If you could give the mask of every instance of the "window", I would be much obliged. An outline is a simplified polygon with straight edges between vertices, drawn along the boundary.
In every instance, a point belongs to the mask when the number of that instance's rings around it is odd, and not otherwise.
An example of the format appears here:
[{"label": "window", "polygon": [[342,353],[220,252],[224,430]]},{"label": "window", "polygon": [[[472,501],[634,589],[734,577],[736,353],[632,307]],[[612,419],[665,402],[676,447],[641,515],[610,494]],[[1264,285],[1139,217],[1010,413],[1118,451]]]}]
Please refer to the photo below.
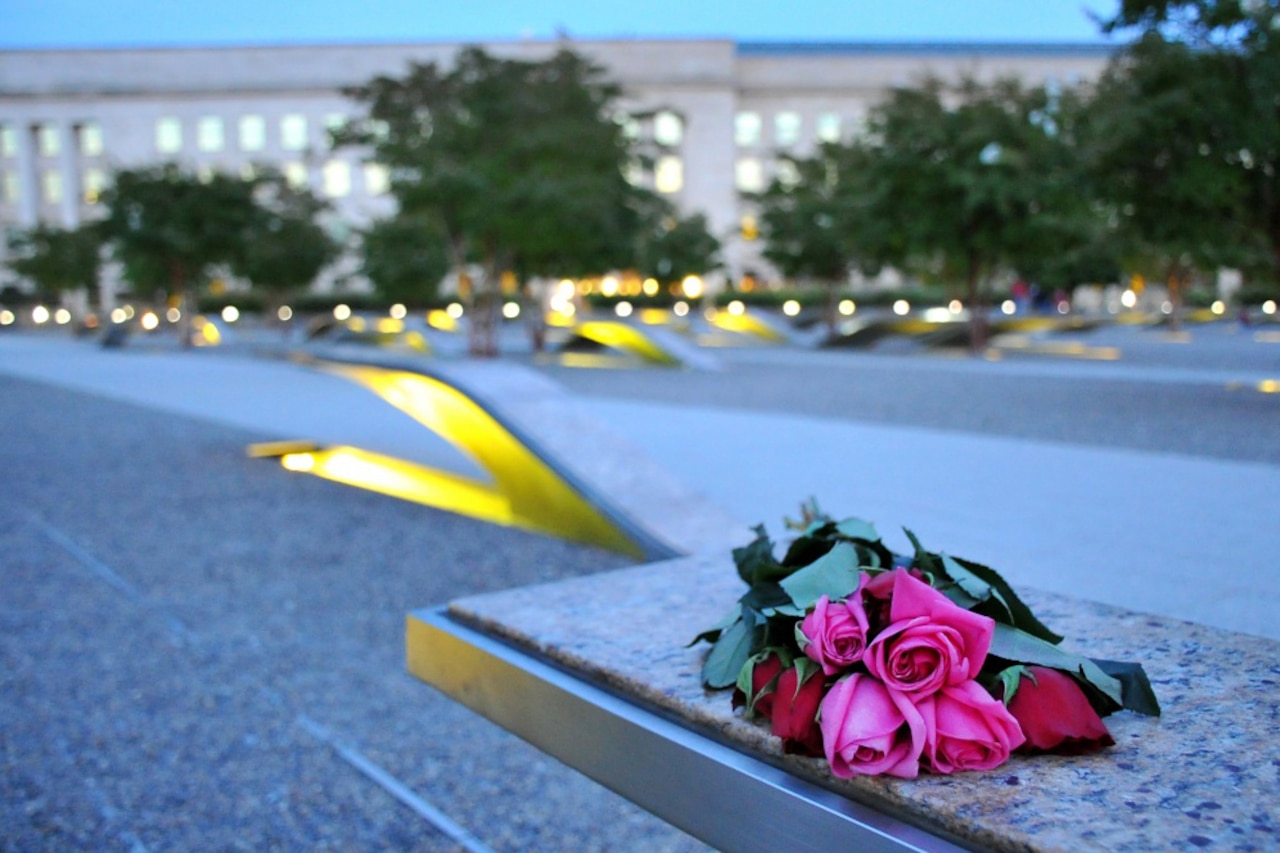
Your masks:
[{"label": "window", "polygon": [[350,194],[351,188],[351,171],[349,162],[341,160],[331,160],[324,164],[322,172],[323,188],[326,195],[332,198],[344,197]]},{"label": "window", "polygon": [[182,130],[181,121],[176,118],[162,118],[157,121],[156,128],[156,147],[158,152],[168,154],[178,153],[182,148]]},{"label": "window", "polygon": [[738,160],[735,166],[735,183],[738,190],[742,192],[761,192],[764,188],[764,176],[762,163],[758,158],[746,157]]},{"label": "window", "polygon": [[755,216],[748,214],[741,217],[740,224],[740,228],[742,239],[749,242],[758,239],[759,234],[758,229],[758,223]]},{"label": "window", "polygon": [[96,157],[102,155],[104,148],[103,134],[100,126],[95,123],[87,123],[80,126],[78,130],[79,146],[81,154],[88,157]]},{"label": "window", "polygon": [[841,133],[841,118],[839,114],[831,113],[823,113],[816,118],[816,135],[819,142],[834,143],[839,142]]},{"label": "window", "polygon": [[61,147],[58,127],[50,125],[42,125],[37,128],[37,142],[40,155],[44,157],[54,157],[58,155]]},{"label": "window", "polygon": [[200,117],[197,126],[197,145],[200,150],[206,152],[217,152],[224,149],[224,127],[222,118],[215,116]]},{"label": "window", "polygon": [[0,125],[0,156],[9,157],[15,157],[17,153],[17,135],[14,127],[10,125]]},{"label": "window", "polygon": [[302,188],[308,186],[308,171],[304,163],[294,161],[283,164],[282,168],[282,172],[287,182],[292,186],[298,188]]},{"label": "window", "polygon": [[10,173],[5,173],[3,179],[3,183],[0,188],[3,193],[3,201],[13,204],[18,204],[20,194],[18,178],[16,174]]},{"label": "window", "polygon": [[679,156],[666,155],[658,158],[655,167],[655,187],[658,192],[667,194],[679,192],[683,186],[683,162]]},{"label": "window", "polygon": [[798,113],[788,111],[778,113],[774,120],[774,139],[776,144],[782,146],[794,145],[799,140],[801,131],[801,119]]},{"label": "window", "polygon": [[641,162],[635,158],[631,158],[625,165],[623,171],[623,178],[632,186],[642,186],[645,179],[645,171]]},{"label": "window", "polygon": [[368,195],[385,195],[389,190],[389,173],[387,167],[378,163],[366,163],[363,170],[365,190]]},{"label": "window", "polygon": [[283,117],[280,122],[281,138],[281,147],[289,151],[300,151],[306,149],[308,144],[307,133],[307,122],[305,116],[297,114],[291,114]]},{"label": "window", "polygon": [[63,195],[63,184],[61,174],[56,171],[51,170],[47,170],[42,173],[41,179],[43,198],[47,203],[54,204],[61,202]]},{"label": "window", "polygon": [[250,163],[243,163],[240,168],[240,175],[242,180],[247,181],[254,181],[258,176],[258,171],[254,164]]},{"label": "window", "polygon": [[654,117],[654,141],[663,146],[675,146],[681,144],[683,133],[683,123],[681,118],[673,112],[664,110],[657,113]]},{"label": "window", "polygon": [[738,113],[735,118],[735,141],[738,146],[751,146],[759,144],[761,131],[761,119],[759,113],[747,111]]},{"label": "window", "polygon": [[775,166],[775,177],[779,183],[787,187],[796,187],[800,182],[800,177],[798,167],[794,161],[787,159],[779,159]]},{"label": "window", "polygon": [[101,193],[105,186],[105,174],[102,169],[90,168],[84,171],[82,179],[82,195],[84,204],[93,205],[98,203]]},{"label": "window", "polygon": [[618,124],[624,137],[629,140],[638,140],[640,136],[640,125],[638,121],[627,113],[618,113],[613,120]]},{"label": "window", "polygon": [[240,118],[239,126],[239,146],[242,151],[261,151],[265,146],[265,119],[259,115],[247,115]]}]

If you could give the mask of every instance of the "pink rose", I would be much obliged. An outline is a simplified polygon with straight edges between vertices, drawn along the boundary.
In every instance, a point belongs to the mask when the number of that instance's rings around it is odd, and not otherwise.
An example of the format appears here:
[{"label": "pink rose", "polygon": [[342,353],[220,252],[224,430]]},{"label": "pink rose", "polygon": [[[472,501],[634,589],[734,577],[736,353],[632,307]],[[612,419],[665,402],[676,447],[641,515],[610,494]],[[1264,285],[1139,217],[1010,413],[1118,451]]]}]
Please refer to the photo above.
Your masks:
[{"label": "pink rose", "polygon": [[975,677],[985,661],[994,631],[994,620],[957,606],[939,592],[902,569],[893,571],[893,589],[889,616],[890,624],[875,637],[864,655],[863,662],[870,673],[883,681],[887,687],[920,697],[935,692],[945,686],[956,686]]},{"label": "pink rose", "polygon": [[819,599],[814,608],[799,624],[797,637],[806,656],[821,665],[823,673],[828,676],[836,675],[846,670],[861,659],[866,648],[868,628],[867,617],[862,605],[860,591],[867,577],[862,574],[859,586],[846,601],[832,603],[825,594]]},{"label": "pink rose", "polygon": [[1024,750],[1035,752],[1054,752],[1062,754],[1080,754],[1113,745],[1114,741],[1107,728],[1089,702],[1076,679],[1060,670],[1032,665],[1020,680],[1018,688],[1007,708],[1018,721],[1026,737]]},{"label": "pink rose", "polygon": [[815,672],[802,684],[798,684],[798,668],[792,667],[782,671],[777,680],[777,686],[772,696],[772,733],[782,739],[784,753],[817,756],[822,756],[822,734],[817,721],[818,712],[825,688],[825,679]]},{"label": "pink rose", "polygon": [[948,686],[919,702],[916,707],[924,720],[927,734],[924,755],[927,768],[936,773],[947,774],[958,771],[990,770],[1004,763],[1012,751],[1022,744],[1025,738],[1017,721],[1002,704],[975,681],[968,681],[956,686]]},{"label": "pink rose", "polygon": [[871,676],[854,674],[831,686],[821,704],[820,723],[825,754],[834,775],[844,778],[860,775],[885,774],[914,779],[919,772],[919,759],[925,746],[926,732],[923,718],[906,696],[888,689]]}]

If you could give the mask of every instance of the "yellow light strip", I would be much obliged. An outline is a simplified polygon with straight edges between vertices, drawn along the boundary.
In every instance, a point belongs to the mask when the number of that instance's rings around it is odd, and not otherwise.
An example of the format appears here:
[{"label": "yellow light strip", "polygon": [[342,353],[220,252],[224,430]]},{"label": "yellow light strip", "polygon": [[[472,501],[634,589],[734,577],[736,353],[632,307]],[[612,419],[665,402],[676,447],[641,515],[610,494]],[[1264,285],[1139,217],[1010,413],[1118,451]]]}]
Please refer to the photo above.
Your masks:
[{"label": "yellow light strip", "polygon": [[785,336],[781,334],[755,316],[749,313],[733,314],[727,311],[716,311],[709,316],[709,322],[720,329],[734,333],[750,335],[773,342],[781,342],[786,340]]},{"label": "yellow light strip", "polygon": [[362,365],[324,364],[326,370],[363,385],[471,457],[494,478],[491,486],[422,466],[345,447],[336,471],[316,455],[313,472],[369,489],[445,508],[498,523],[519,526],[643,558],[643,549],[492,416],[457,388],[421,374]]},{"label": "yellow light strip", "polygon": [[603,345],[616,348],[637,356],[648,362],[667,365],[678,365],[681,361],[654,343],[647,335],[633,327],[622,323],[607,321],[588,321],[578,326],[576,330],[579,335]]}]

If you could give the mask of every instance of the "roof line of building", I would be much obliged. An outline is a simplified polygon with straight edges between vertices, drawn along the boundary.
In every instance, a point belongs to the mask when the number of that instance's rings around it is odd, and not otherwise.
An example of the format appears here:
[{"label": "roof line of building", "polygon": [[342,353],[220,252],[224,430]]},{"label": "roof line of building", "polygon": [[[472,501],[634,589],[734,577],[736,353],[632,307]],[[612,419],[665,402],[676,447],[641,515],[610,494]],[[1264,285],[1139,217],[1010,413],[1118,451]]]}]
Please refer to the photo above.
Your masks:
[{"label": "roof line of building", "polygon": [[927,55],[963,55],[975,53],[1002,55],[1022,55],[1031,54],[1054,55],[1107,56],[1122,48],[1123,44],[1080,42],[1022,42],[1010,41],[938,42],[922,41],[768,42],[750,41],[737,43],[737,54],[745,56],[770,55],[892,54]]}]

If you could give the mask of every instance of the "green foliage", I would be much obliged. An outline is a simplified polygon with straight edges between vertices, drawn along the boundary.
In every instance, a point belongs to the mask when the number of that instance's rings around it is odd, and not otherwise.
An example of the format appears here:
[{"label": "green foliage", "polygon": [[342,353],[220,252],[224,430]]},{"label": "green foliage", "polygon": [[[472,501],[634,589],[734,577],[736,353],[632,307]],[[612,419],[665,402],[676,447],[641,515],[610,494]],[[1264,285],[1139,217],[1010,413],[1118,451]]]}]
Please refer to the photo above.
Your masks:
[{"label": "green foliage", "polygon": [[323,269],[337,258],[339,247],[318,220],[328,209],[328,205],[306,189],[293,187],[278,174],[269,173],[252,181],[255,208],[253,221],[246,231],[241,251],[231,264],[234,271],[250,281],[253,287],[264,291],[276,299],[288,294],[300,291],[312,284]]},{"label": "green foliage", "polygon": [[48,296],[83,287],[95,296],[101,264],[101,236],[93,226],[65,229],[41,223],[29,229],[13,231],[7,237],[8,254],[6,265],[17,275],[34,283],[41,294]]},{"label": "green foliage", "polygon": [[450,269],[448,245],[443,235],[426,219],[402,213],[373,223],[361,233],[362,272],[373,284],[378,293],[389,301],[417,304],[438,300],[438,285]]},{"label": "green foliage", "polygon": [[681,281],[688,275],[703,275],[720,267],[721,242],[710,232],[705,216],[697,214],[682,219],[670,214],[661,217],[648,228],[642,228],[638,237],[636,253],[633,263],[635,271],[642,277],[651,277],[665,284]]}]

